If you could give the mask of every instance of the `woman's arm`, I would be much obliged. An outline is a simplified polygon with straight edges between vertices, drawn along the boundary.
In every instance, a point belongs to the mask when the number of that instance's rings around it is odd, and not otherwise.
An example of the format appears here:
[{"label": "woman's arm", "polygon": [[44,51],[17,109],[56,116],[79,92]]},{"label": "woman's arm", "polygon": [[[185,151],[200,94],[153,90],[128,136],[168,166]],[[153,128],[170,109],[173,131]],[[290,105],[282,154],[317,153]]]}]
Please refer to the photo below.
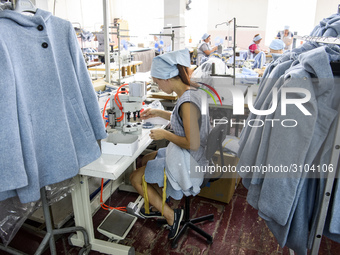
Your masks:
[{"label": "woman's arm", "polygon": [[257,54],[262,51],[258,50],[260,49],[257,49],[253,51],[255,52],[253,53]]},{"label": "woman's arm", "polygon": [[205,50],[204,53],[209,56],[210,54],[217,50],[217,48],[219,47],[215,46],[211,49],[213,50]]},{"label": "woman's arm", "polygon": [[185,134],[184,137],[176,135],[168,131],[161,129],[155,129],[150,131],[150,137],[155,140],[166,139],[182,148],[186,149],[197,150],[200,145],[200,136],[199,129],[198,120],[200,116],[200,113],[198,109],[194,104],[190,103],[183,103],[180,108],[180,116],[182,117]]},{"label": "woman's arm", "polygon": [[144,120],[155,117],[159,117],[163,118],[167,120],[170,120],[171,112],[162,110],[161,109],[157,109],[147,108],[141,114],[141,119]]}]

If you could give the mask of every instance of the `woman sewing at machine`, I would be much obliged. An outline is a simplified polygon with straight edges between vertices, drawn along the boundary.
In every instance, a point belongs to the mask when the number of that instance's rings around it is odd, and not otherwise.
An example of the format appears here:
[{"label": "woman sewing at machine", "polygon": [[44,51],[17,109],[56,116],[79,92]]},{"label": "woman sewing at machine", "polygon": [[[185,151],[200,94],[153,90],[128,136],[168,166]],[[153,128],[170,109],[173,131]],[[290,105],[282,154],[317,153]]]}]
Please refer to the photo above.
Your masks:
[{"label": "woman sewing at machine", "polygon": [[262,68],[266,61],[266,51],[263,51],[261,50],[259,45],[262,39],[262,37],[260,34],[256,34],[253,39],[251,44],[249,45],[248,50],[248,59],[254,59],[254,63],[252,67],[253,68]]},{"label": "woman sewing at machine", "polygon": [[[190,56],[189,51],[186,49],[160,55],[154,58],[151,69],[151,75],[155,83],[157,83],[160,89],[169,94],[175,91],[178,96],[178,100],[173,112],[164,111],[159,109],[147,109],[141,115],[141,119],[147,119],[158,116],[171,121],[171,125],[173,129],[174,133],[168,131],[163,129],[155,129],[151,130],[150,137],[155,140],[167,139],[170,142],[167,148],[163,148],[153,153],[147,155],[143,158],[142,167],[134,171],[130,177],[130,181],[139,194],[143,195],[145,202],[147,198],[157,211],[148,210],[147,201],[145,210],[141,210],[141,214],[147,218],[164,216],[170,227],[169,239],[175,238],[178,232],[182,218],[184,213],[182,209],[172,209],[165,203],[164,205],[165,197],[162,188],[166,189],[166,197],[170,196],[179,201],[183,196],[194,195],[198,194],[203,180],[203,175],[199,178],[193,178],[189,173],[191,162],[201,166],[208,165],[208,161],[205,157],[205,149],[206,141],[210,128],[207,100],[202,99],[207,97],[205,93],[192,85],[189,78]],[[143,180],[145,181],[143,190]]]}]

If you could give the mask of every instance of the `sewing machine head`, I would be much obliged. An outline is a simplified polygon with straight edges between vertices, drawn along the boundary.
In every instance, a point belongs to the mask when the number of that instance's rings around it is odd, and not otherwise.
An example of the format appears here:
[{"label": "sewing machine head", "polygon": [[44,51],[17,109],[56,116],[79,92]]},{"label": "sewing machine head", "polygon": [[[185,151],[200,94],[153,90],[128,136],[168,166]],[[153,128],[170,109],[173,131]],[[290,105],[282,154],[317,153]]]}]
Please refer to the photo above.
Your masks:
[{"label": "sewing machine head", "polygon": [[109,119],[109,123],[110,127],[120,130],[124,133],[137,133],[141,132],[142,128],[142,124],[140,120],[140,112],[143,107],[143,103],[146,98],[146,94],[147,90],[145,82],[132,82],[128,84],[128,90],[123,88],[123,85],[119,88],[115,94],[111,96],[110,101],[110,109],[107,111]]}]

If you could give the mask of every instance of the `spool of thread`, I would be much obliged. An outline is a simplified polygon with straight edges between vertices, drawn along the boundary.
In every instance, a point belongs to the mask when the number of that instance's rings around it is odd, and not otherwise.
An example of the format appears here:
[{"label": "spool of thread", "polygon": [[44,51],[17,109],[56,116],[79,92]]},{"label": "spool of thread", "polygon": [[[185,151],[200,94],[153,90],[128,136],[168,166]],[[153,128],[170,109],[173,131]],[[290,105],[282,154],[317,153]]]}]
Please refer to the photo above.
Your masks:
[{"label": "spool of thread", "polygon": [[136,65],[133,65],[132,68],[133,75],[134,74],[136,73]]},{"label": "spool of thread", "polygon": [[121,70],[122,71],[122,75],[124,78],[125,74],[125,67],[123,66]]},{"label": "spool of thread", "polygon": [[127,75],[130,76],[131,74],[131,66],[127,66]]}]

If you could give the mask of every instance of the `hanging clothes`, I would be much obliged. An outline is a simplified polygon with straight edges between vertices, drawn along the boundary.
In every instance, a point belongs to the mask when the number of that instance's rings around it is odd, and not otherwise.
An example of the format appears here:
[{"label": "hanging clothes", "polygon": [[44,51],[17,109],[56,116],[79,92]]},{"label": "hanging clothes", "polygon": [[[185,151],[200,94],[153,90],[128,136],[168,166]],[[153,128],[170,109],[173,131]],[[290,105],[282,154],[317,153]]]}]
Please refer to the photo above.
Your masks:
[{"label": "hanging clothes", "polygon": [[[246,125],[241,134],[238,155],[240,159],[237,168],[245,186],[248,190],[247,201],[256,209],[276,238],[281,247],[287,246],[300,255],[307,254],[307,248],[310,247],[309,234],[315,232],[315,227],[310,227],[316,221],[317,213],[314,208],[320,207],[323,188],[326,173],[313,174],[312,171],[299,171],[289,174],[284,172],[256,171],[242,171],[247,167],[279,167],[307,166],[329,164],[330,160],[330,153],[334,139],[338,102],[338,87],[334,79],[330,65],[330,61],[340,61],[340,46],[322,45],[315,43],[306,43],[300,47],[284,54],[269,65],[266,70],[261,81],[257,97],[254,103],[254,108],[260,110],[268,110],[275,104],[272,95],[273,88],[278,90],[277,109],[269,115],[256,115],[251,112],[247,120],[252,120],[257,123],[267,123],[262,126],[254,128]],[[289,88],[303,88],[310,92],[311,98],[303,105],[312,115],[305,115],[294,105],[287,105],[287,115],[281,115],[281,90]],[[279,124],[286,119],[296,120],[298,124],[293,127],[286,127]],[[301,93],[289,93],[289,99],[296,99],[304,97]],[[275,126],[271,125],[269,120],[275,120]],[[336,31],[333,29],[325,31]]]},{"label": "hanging clothes", "polygon": [[25,203],[38,200],[40,196],[40,187],[60,182],[76,175],[80,168],[97,159],[101,154],[97,141],[106,137],[106,133],[94,89],[88,74],[86,66],[72,24],[38,8],[33,16],[24,15],[10,10],[0,11],[0,68],[1,72],[0,83],[1,106],[0,121],[1,130],[0,161],[1,178],[0,183],[0,200],[15,196],[19,196],[21,202]]}]

